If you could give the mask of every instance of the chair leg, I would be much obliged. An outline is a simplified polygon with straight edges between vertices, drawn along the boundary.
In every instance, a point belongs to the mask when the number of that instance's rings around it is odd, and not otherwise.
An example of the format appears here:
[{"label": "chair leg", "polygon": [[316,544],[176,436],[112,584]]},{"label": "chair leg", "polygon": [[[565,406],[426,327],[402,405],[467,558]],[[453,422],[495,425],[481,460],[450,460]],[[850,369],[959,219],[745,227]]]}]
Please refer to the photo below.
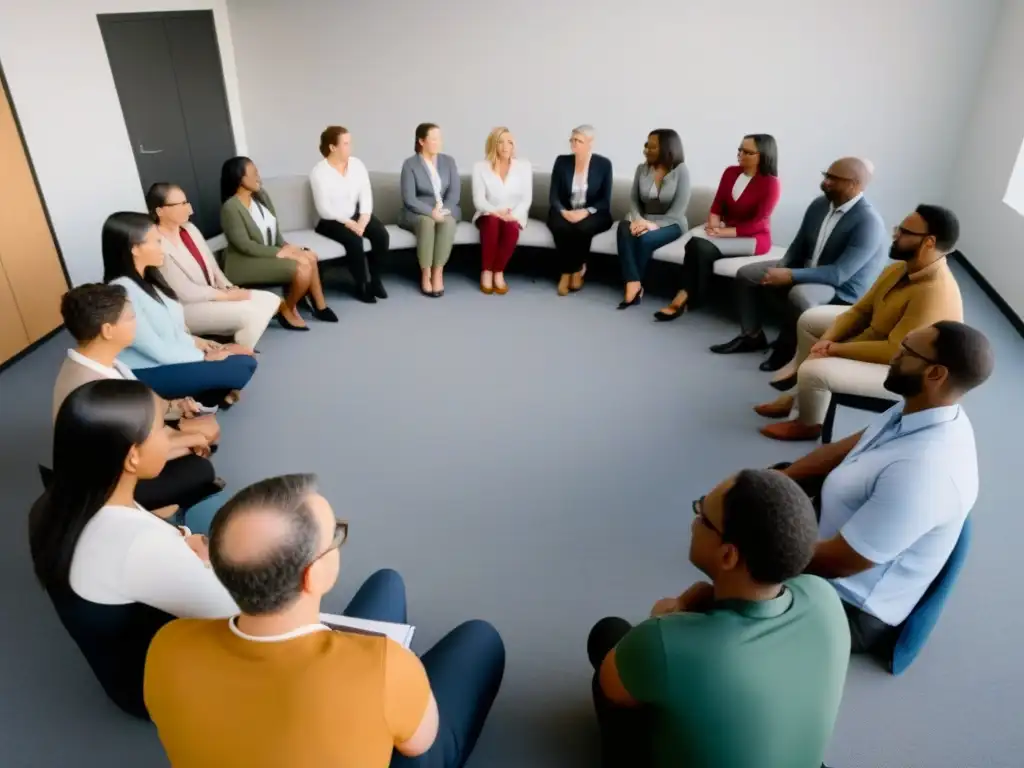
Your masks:
[{"label": "chair leg", "polygon": [[833,436],[834,424],[837,406],[837,400],[834,395],[830,400],[828,408],[822,425],[821,440],[823,445],[831,443]]}]

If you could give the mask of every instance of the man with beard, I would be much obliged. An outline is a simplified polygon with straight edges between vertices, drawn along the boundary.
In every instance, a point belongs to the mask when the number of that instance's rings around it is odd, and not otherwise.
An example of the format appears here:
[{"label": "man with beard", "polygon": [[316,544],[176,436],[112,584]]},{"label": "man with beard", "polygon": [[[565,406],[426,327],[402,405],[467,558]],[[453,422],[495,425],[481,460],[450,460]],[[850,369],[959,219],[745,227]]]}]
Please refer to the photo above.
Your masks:
[{"label": "man with beard", "polygon": [[761,371],[776,371],[792,359],[796,346],[795,328],[801,313],[813,307],[825,304],[849,306],[861,297],[883,268],[885,251],[885,228],[881,218],[863,194],[872,177],[872,165],[862,159],[849,157],[837,160],[822,174],[821,197],[813,201],[807,209],[798,232],[781,261],[763,261],[742,267],[736,274],[737,307],[741,323],[741,333],[731,341],[710,347],[712,352],[726,354],[764,350],[769,346],[762,327],[763,312],[771,305],[781,321],[780,335],[773,344],[773,354],[761,364]]},{"label": "man with beard", "polygon": [[836,307],[818,307],[802,314],[797,325],[798,349],[794,360],[772,380],[772,386],[784,392],[797,386],[796,398],[788,394],[774,401],[756,406],[754,411],[763,417],[779,419],[788,416],[795,402],[798,408],[798,418],[761,428],[761,433],[776,440],[816,440],[833,391],[882,398],[889,396],[883,386],[888,364],[909,332],[943,320],[963,320],[961,293],[945,258],[959,239],[959,221],[951,211],[934,205],[919,205],[894,231],[889,256],[896,262],[885,269],[861,300],[845,311]]},{"label": "man with beard", "polygon": [[819,542],[806,572],[830,579],[842,599],[850,627],[853,651],[890,655],[900,626],[938,574],[954,548],[978,492],[977,456],[972,426],[959,401],[968,392],[986,381],[995,367],[991,346],[983,333],[956,321],[941,321],[906,335],[887,370],[884,387],[905,399],[880,416],[863,432],[821,447],[781,471],[813,494],[820,485]]}]

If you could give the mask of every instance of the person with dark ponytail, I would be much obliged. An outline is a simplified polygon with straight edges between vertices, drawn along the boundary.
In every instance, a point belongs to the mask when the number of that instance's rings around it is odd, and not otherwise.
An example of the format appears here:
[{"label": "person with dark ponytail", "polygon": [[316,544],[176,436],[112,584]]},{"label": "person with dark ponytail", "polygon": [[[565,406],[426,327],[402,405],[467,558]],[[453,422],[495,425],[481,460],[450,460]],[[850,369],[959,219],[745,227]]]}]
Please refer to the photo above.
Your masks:
[{"label": "person with dark ponytail", "polygon": [[29,513],[29,544],[35,575],[108,696],[127,713],[146,718],[142,687],[145,659],[149,644],[158,629],[175,617],[227,617],[237,613],[237,606],[209,567],[205,538],[168,523],[135,503],[137,482],[157,477],[167,461],[169,442],[163,423],[163,404],[143,382],[129,380],[104,379],[87,383],[70,393],[61,406],[54,426],[53,479]]},{"label": "person with dark ponytail", "polygon": [[228,278],[238,285],[285,285],[285,297],[277,318],[280,325],[287,330],[307,331],[308,327],[299,313],[299,306],[306,301],[314,318],[323,322],[338,322],[338,317],[327,305],[323,290],[317,254],[307,248],[285,243],[273,204],[265,190],[255,164],[248,157],[238,156],[224,162],[221,174],[221,225],[228,244],[225,256],[225,271]]},{"label": "person with dark ponytail", "polygon": [[145,213],[117,212],[107,218],[102,231],[102,248],[104,267],[104,282],[123,285],[136,313],[136,333],[133,343],[118,356],[121,362],[131,368],[136,376],[167,400],[193,397],[205,406],[230,405],[237,401],[239,392],[250,380],[257,366],[252,350],[235,344],[224,345],[191,335],[184,321],[184,313],[176,295],[159,271],[164,259],[161,237],[154,222]]}]

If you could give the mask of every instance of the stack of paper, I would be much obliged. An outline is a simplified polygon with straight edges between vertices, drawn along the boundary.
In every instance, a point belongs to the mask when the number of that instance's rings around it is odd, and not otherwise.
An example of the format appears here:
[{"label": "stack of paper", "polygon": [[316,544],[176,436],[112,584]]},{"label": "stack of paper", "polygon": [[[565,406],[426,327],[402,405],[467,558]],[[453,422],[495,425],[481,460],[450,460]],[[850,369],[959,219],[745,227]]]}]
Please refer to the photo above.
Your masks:
[{"label": "stack of paper", "polygon": [[415,629],[414,626],[403,624],[362,619],[335,614],[321,613],[320,618],[322,623],[336,630],[387,636],[404,647],[409,649]]}]

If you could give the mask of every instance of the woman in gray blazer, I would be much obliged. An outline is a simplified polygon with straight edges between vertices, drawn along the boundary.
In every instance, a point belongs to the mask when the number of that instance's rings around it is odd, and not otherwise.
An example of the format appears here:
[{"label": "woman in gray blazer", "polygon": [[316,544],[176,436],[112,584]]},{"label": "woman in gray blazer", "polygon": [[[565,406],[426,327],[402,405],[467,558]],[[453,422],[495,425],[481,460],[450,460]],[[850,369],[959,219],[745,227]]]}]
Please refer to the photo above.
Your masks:
[{"label": "woman in gray blazer", "polygon": [[458,221],[461,217],[460,203],[460,180],[454,158],[440,153],[442,142],[440,128],[431,122],[418,125],[415,134],[415,154],[403,163],[400,179],[403,207],[399,214],[398,226],[415,233],[417,241],[417,255],[421,271],[421,290],[424,295],[438,298],[444,294],[443,270],[452,250]]},{"label": "woman in gray blazer", "polygon": [[689,173],[685,164],[682,142],[677,132],[671,129],[658,129],[651,132],[644,147],[646,161],[637,167],[631,191],[629,216],[618,225],[617,240],[622,276],[625,284],[623,301],[617,306],[620,310],[640,303],[643,295],[642,280],[648,263],[655,250],[681,237],[688,229],[686,212],[691,194]]}]

